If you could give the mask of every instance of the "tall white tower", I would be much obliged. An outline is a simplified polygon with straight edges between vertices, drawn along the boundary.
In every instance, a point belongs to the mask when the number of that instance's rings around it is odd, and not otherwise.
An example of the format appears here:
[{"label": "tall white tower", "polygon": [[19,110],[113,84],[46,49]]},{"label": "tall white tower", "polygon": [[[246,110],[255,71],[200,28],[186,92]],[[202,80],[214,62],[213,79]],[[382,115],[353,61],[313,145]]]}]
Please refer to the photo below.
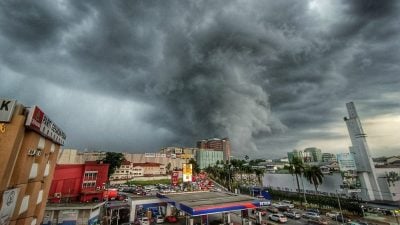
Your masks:
[{"label": "tall white tower", "polygon": [[350,151],[353,155],[355,160],[357,171],[358,176],[361,183],[361,198],[369,201],[374,200],[382,200],[382,195],[377,179],[375,172],[374,166],[369,148],[366,139],[366,135],[364,132],[353,102],[351,102],[346,104],[347,110],[348,110],[349,118],[345,117],[344,120],[346,123],[348,129],[352,144]]}]

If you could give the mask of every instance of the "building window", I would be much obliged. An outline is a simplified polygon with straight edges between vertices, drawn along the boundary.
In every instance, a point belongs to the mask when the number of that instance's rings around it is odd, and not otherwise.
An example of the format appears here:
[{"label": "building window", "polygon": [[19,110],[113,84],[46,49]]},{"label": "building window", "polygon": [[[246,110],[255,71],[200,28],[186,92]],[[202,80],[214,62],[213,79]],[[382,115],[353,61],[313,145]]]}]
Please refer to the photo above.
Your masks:
[{"label": "building window", "polygon": [[82,183],[82,187],[83,189],[90,188],[94,188],[96,186],[96,182],[94,181],[85,181]]},{"label": "building window", "polygon": [[85,171],[84,176],[84,180],[95,180],[97,179],[98,171]]}]

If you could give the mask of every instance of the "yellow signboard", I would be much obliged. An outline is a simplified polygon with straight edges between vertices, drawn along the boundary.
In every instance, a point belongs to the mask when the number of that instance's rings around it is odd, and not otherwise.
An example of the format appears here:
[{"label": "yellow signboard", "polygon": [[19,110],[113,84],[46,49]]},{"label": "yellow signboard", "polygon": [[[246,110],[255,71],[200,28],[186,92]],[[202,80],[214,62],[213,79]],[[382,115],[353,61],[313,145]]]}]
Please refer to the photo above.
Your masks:
[{"label": "yellow signboard", "polygon": [[183,175],[183,182],[188,182],[192,181],[192,164],[184,163],[182,167]]}]

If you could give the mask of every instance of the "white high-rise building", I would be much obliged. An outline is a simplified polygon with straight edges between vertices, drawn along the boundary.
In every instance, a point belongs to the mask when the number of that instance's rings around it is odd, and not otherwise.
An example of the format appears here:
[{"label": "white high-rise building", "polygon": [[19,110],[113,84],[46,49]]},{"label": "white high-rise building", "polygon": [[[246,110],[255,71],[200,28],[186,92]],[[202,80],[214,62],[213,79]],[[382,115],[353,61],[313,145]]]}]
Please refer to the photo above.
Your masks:
[{"label": "white high-rise building", "polygon": [[364,132],[353,102],[351,102],[346,104],[349,116],[344,118],[348,129],[351,140],[352,145],[350,148],[350,153],[352,153],[354,157],[358,175],[361,185],[361,190],[360,197],[367,200],[371,201],[376,200],[382,200],[382,194],[378,182],[377,177],[371,155],[366,139],[366,135]]}]

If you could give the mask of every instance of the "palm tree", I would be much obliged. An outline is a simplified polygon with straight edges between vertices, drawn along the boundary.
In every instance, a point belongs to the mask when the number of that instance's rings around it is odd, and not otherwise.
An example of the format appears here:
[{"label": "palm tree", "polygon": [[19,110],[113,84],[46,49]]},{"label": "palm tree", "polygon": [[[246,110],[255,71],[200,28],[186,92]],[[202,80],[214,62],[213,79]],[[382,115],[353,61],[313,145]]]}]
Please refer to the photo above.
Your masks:
[{"label": "palm tree", "polygon": [[296,176],[296,180],[298,188],[298,192],[300,195],[300,186],[298,176],[301,176],[304,169],[304,165],[302,160],[301,159],[297,157],[293,157],[293,158],[290,163],[289,169],[289,173]]},{"label": "palm tree", "polygon": [[320,169],[320,167],[313,165],[315,166],[307,167],[304,171],[304,175],[306,179],[311,183],[309,184],[313,184],[315,188],[316,193],[318,193],[318,191],[317,190],[319,185],[322,184],[323,178],[324,176]]},{"label": "palm tree", "polygon": [[257,168],[259,169],[254,169],[254,171],[256,175],[258,182],[260,185],[261,187],[262,185],[262,177],[264,174],[265,170],[263,169]]}]

